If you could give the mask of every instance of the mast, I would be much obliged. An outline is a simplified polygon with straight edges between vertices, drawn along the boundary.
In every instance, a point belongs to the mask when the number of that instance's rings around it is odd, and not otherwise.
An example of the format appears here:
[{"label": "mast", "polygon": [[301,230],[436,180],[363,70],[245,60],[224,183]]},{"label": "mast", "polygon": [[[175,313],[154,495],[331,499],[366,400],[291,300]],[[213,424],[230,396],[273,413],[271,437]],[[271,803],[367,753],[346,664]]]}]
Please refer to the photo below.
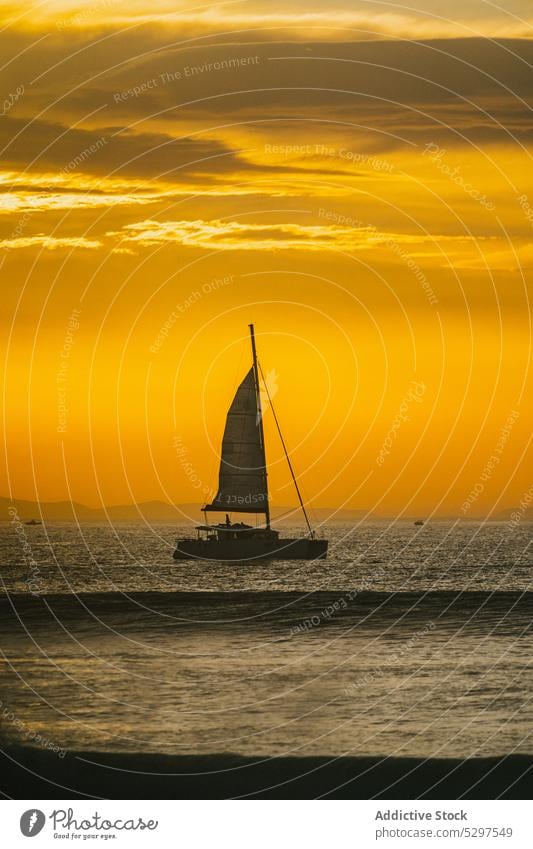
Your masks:
[{"label": "mast", "polygon": [[256,392],[258,422],[263,463],[264,471],[265,486],[266,502],[265,506],[266,526],[267,530],[270,530],[270,512],[268,496],[266,457],[263,424],[260,393],[259,374],[255,342],[254,325],[250,323],[249,327],[251,340],[253,363],[253,368]]}]

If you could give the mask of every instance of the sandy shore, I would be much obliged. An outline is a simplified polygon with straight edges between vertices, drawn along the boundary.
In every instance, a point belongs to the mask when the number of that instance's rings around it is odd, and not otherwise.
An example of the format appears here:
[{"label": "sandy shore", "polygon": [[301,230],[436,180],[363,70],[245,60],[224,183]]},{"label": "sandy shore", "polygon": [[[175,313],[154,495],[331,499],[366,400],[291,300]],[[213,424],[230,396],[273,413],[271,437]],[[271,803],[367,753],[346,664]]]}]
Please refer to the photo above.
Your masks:
[{"label": "sandy shore", "polygon": [[62,759],[52,752],[25,747],[1,747],[1,788],[4,796],[19,799],[84,798],[231,798],[236,797],[306,799],[324,796],[328,798],[495,798],[530,799],[533,789],[533,755],[514,755],[504,758],[456,759],[376,758],[332,758],[320,757],[256,759],[230,755],[179,756],[151,754],[106,754],[98,752],[70,752]]}]

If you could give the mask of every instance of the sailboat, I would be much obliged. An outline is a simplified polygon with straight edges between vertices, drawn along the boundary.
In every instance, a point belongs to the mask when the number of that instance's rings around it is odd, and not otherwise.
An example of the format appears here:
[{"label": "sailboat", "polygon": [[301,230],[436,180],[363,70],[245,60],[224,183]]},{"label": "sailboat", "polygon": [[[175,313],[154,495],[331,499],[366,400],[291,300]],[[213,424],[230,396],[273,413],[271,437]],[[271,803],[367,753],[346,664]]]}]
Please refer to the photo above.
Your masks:
[{"label": "sailboat", "polygon": [[[173,558],[177,560],[203,559],[241,562],[261,559],[275,560],[299,559],[304,560],[325,559],[329,540],[318,538],[311,526],[266,382],[262,379],[306,524],[307,530],[301,537],[284,538],[271,527],[263,421],[259,376],[261,370],[257,356],[253,323],[249,327],[251,345],[252,365],[239,386],[228,411],[222,443],[218,490],[212,502],[203,507],[205,522],[196,526],[197,535],[193,538],[178,538]],[[231,512],[264,515],[264,522],[255,526],[230,521]],[[207,518],[210,512],[225,513],[225,522],[210,525]]]}]

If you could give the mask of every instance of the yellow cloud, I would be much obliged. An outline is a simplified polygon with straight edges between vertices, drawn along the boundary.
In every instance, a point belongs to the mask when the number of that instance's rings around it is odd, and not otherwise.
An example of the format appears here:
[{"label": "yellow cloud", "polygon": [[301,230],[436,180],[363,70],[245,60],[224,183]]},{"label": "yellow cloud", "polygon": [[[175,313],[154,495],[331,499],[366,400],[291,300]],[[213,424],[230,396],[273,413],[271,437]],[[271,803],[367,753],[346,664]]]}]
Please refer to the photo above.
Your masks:
[{"label": "yellow cloud", "polygon": [[[288,250],[320,251],[330,248],[347,251],[385,247],[397,249],[397,245],[422,245],[428,243],[432,246],[428,256],[441,256],[434,247],[443,241],[469,245],[474,237],[459,235],[429,235],[382,232],[371,226],[307,225],[285,222],[278,224],[252,224],[217,219],[209,221],[197,220],[159,221],[147,220],[127,225],[120,231],[107,232],[107,236],[120,237],[123,243],[133,243],[146,246],[167,242],[210,250],[251,250],[255,251]],[[424,256],[424,252],[417,252],[415,256]]]},{"label": "yellow cloud", "polygon": [[113,206],[136,206],[156,201],[167,194],[171,187],[164,184],[156,188],[147,181],[97,178],[82,174],[67,175],[62,173],[25,173],[17,171],[0,172],[0,200],[0,214],[44,212],[72,209],[76,210],[106,208]]},{"label": "yellow cloud", "polygon": [[65,237],[57,238],[43,234],[37,234],[37,235],[0,240],[0,249],[12,250],[36,247],[40,247],[47,250],[54,250],[64,248],[96,249],[102,247],[102,243],[98,240],[81,237]]},{"label": "yellow cloud", "polygon": [[3,193],[0,197],[0,213],[27,212],[42,212],[71,209],[80,210],[89,208],[93,209],[101,207],[107,208],[117,205],[134,205],[150,203],[151,199],[129,195],[123,196],[118,195],[78,194],[63,193],[55,194],[33,194],[25,193],[21,194]]},{"label": "yellow cloud", "polygon": [[259,30],[264,38],[277,38],[283,32],[293,38],[318,39],[327,34],[328,39],[393,37],[398,38],[436,38],[472,36],[531,37],[531,21],[500,14],[463,17],[459,7],[446,18],[411,10],[407,13],[368,11],[364,8],[342,8],[342,3],[331,9],[315,11],[288,10],[285,5],[273,3],[263,7],[257,3],[245,13],[233,10],[234,2],[222,3],[214,7],[206,3],[186,4],[170,0],[156,0],[148,5],[144,0],[95,0],[86,4],[71,0],[43,3],[38,0],[11,3],[11,13],[20,26],[37,27],[54,25],[59,32],[77,31],[108,27],[122,27],[134,23],[141,25],[157,25],[179,29],[182,34],[230,32],[234,35],[240,31]]}]

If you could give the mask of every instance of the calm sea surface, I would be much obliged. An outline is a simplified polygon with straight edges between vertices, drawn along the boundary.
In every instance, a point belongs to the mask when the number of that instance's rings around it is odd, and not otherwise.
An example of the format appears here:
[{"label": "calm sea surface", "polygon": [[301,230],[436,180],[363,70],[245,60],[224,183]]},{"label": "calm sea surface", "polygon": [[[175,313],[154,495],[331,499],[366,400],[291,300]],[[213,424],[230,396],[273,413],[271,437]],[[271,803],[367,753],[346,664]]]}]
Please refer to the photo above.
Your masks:
[{"label": "calm sea surface", "polygon": [[216,563],[176,563],[171,558],[176,530],[169,526],[50,525],[41,527],[2,525],[0,529],[0,573],[7,595],[0,602],[0,718],[2,738],[14,742],[30,742],[67,749],[199,753],[454,756],[531,752],[533,720],[531,661],[533,596],[530,592],[532,526],[434,523],[421,527],[377,523],[329,530],[330,558],[319,563],[295,562],[233,566]]}]

